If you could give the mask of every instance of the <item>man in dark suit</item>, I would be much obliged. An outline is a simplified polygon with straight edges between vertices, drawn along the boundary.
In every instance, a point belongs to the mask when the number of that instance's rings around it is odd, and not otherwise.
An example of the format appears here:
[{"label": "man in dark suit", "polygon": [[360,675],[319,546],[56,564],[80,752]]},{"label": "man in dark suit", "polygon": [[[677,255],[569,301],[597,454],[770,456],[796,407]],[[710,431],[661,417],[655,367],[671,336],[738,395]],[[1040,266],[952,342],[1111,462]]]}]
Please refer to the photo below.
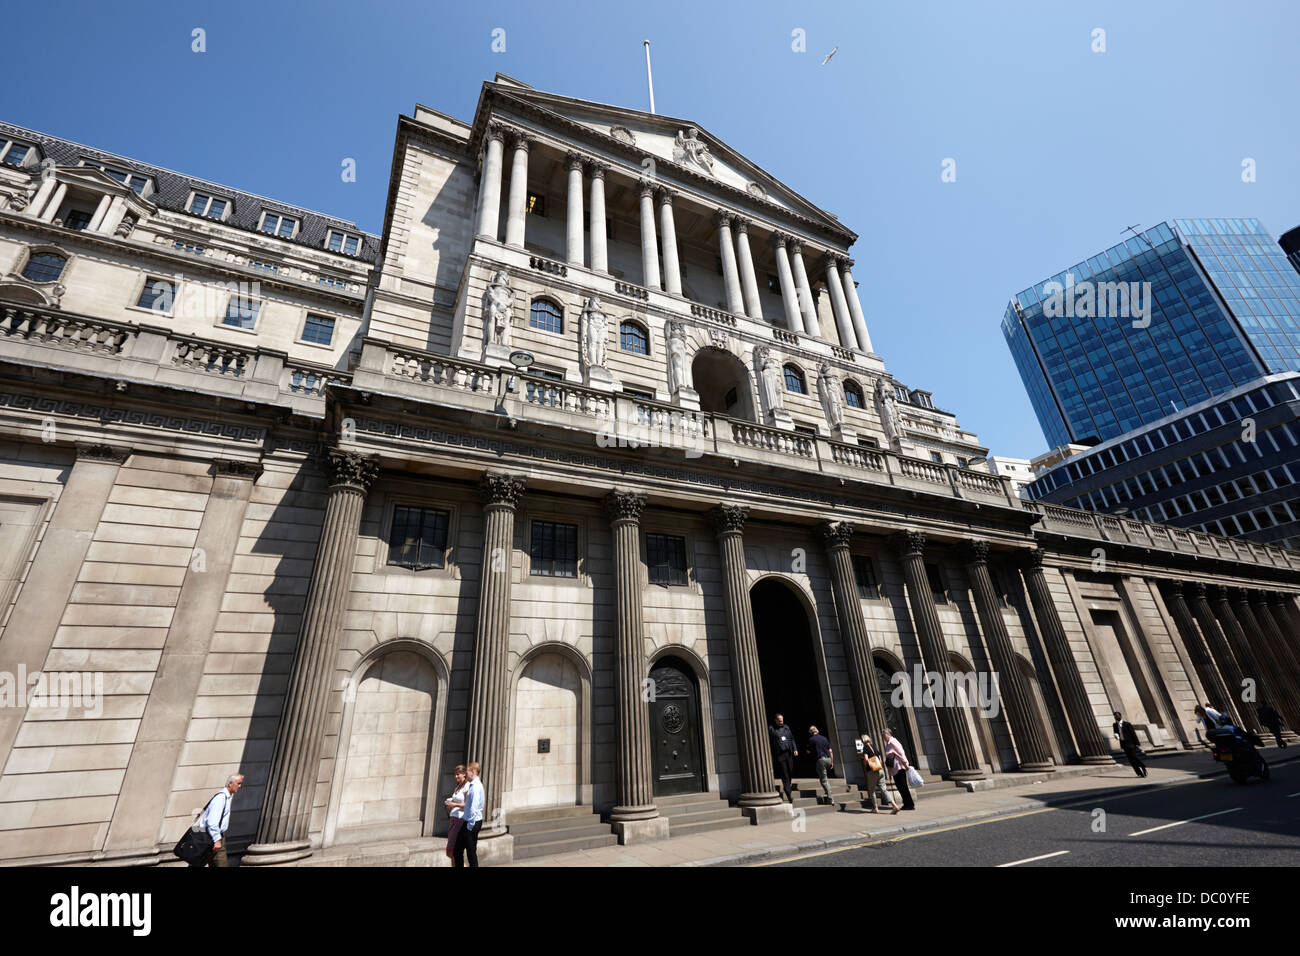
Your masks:
[{"label": "man in dark suit", "polygon": [[787,802],[793,803],[791,796],[792,786],[793,758],[799,756],[793,733],[789,727],[785,725],[783,715],[778,713],[774,715],[774,724],[769,726],[769,730],[775,774],[782,782]]},{"label": "man in dark suit", "polygon": [[1141,777],[1147,776],[1147,772],[1137,735],[1133,725],[1122,718],[1121,712],[1116,711],[1114,715],[1115,720],[1113,727],[1115,737],[1119,739],[1121,748],[1129,760],[1137,775]]},{"label": "man in dark suit", "polygon": [[1266,703],[1256,708],[1261,724],[1274,734],[1278,748],[1285,748],[1287,745],[1281,733],[1282,721],[1280,714]]}]

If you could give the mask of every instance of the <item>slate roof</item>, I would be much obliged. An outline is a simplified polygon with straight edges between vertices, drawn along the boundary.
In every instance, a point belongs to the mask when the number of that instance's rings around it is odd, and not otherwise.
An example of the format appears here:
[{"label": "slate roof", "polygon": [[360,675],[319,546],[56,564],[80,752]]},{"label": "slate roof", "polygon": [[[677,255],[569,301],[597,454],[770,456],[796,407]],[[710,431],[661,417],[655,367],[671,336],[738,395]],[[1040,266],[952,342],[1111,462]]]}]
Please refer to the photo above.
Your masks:
[{"label": "slate roof", "polygon": [[360,253],[354,258],[370,264],[378,260],[380,244],[379,236],[364,232],[354,223],[222,185],[183,174],[0,121],[0,138],[10,138],[38,146],[42,159],[51,158],[61,166],[76,166],[87,160],[130,171],[153,178],[156,190],[146,198],[158,206],[178,213],[187,214],[186,204],[193,189],[231,200],[232,207],[224,225],[267,235],[257,230],[263,209],[300,219],[300,227],[294,239],[284,241],[319,251],[324,250],[328,232],[332,228],[360,236],[362,240]]}]

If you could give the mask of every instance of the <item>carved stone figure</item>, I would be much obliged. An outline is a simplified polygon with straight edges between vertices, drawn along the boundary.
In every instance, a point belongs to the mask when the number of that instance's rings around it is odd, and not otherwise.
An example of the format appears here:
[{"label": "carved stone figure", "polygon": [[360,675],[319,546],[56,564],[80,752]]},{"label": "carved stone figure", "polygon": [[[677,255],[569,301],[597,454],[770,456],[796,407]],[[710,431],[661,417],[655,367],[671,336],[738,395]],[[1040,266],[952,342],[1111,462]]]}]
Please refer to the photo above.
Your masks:
[{"label": "carved stone figure", "polygon": [[675,162],[695,165],[709,174],[713,174],[714,161],[708,150],[708,146],[697,138],[698,128],[691,127],[685,132],[679,130],[674,141],[674,147],[673,158]]},{"label": "carved stone figure", "polygon": [[828,423],[833,426],[841,426],[844,420],[842,386],[840,380],[828,362],[822,362],[819,368],[818,387],[819,394]]},{"label": "carved stone figure", "polygon": [[483,314],[484,333],[487,344],[492,344],[509,347],[512,328],[511,319],[513,308],[514,294],[508,283],[505,271],[498,270],[494,275],[484,295]]},{"label": "carved stone figure", "polygon": [[581,336],[580,347],[583,366],[587,368],[604,367],[606,358],[606,346],[608,335],[608,323],[606,315],[602,310],[599,296],[593,296],[585,301],[581,317]]},{"label": "carved stone figure", "polygon": [[130,216],[125,216],[118,225],[115,231],[115,235],[121,238],[127,238],[131,235],[136,224],[136,219]]},{"label": "carved stone figure", "polygon": [[760,385],[766,408],[769,412],[783,408],[783,374],[780,364],[767,346],[758,346],[755,350],[755,359]]},{"label": "carved stone figure", "polygon": [[885,434],[891,445],[896,451],[899,447],[902,435],[892,385],[883,378],[879,378],[876,383],[876,396],[880,406],[881,421]]},{"label": "carved stone figure", "polygon": [[673,321],[668,323],[666,348],[668,357],[669,392],[676,392],[681,389],[689,389],[693,387],[684,325],[680,322]]}]

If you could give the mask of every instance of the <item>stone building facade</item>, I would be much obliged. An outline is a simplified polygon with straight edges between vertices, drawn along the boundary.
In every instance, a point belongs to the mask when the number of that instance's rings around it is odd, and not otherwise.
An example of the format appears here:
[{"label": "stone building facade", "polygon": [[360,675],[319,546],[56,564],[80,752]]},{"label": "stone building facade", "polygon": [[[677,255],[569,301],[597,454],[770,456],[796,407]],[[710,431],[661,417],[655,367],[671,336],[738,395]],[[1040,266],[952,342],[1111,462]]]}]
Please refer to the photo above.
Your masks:
[{"label": "stone building facade", "polygon": [[[0,674],[103,679],[96,703],[21,695],[0,708],[0,860],[11,863],[160,862],[199,806],[235,770],[247,775],[232,818],[231,847],[245,864],[437,861],[454,764],[482,761],[490,815],[479,852],[500,861],[586,827],[629,843],[690,831],[682,799],[714,798],[721,812],[761,822],[783,813],[772,779],[766,725],[778,709],[799,732],[816,723],[844,754],[859,734],[893,726],[923,771],[965,783],[1077,761],[1110,762],[1110,712],[1121,708],[1153,746],[1186,746],[1198,700],[1233,706],[1246,678],[1295,725],[1300,719],[1300,554],[1018,499],[1005,479],[963,465],[987,451],[925,392],[896,383],[873,350],[847,253],[856,236],[835,218],[687,121],[542,93],[498,76],[468,124],[423,107],[399,121],[383,233],[15,128],[0,126],[0,536]],[[942,673],[953,692],[933,707],[913,693],[921,671]]]}]

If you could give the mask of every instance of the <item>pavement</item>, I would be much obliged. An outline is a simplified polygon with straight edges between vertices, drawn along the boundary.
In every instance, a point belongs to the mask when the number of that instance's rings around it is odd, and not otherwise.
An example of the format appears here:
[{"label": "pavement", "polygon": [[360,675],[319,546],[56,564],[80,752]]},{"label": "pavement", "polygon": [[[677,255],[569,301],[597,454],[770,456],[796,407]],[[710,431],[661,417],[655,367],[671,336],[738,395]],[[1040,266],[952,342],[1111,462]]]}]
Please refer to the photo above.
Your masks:
[{"label": "pavement", "polygon": [[[1127,764],[1100,767],[1066,766],[1049,775],[1033,775],[1030,782],[1017,783],[1015,774],[997,775],[995,787],[969,792],[946,782],[931,783],[917,792],[916,810],[891,814],[885,810],[876,815],[856,807],[838,812],[794,816],[788,821],[709,831],[649,843],[595,848],[522,860],[509,866],[598,867],[734,866],[767,863],[818,851],[896,836],[1121,794],[1172,787],[1227,773],[1202,749],[1163,755],[1148,755],[1148,777],[1138,779]],[[1263,752],[1271,767],[1300,759],[1300,745],[1281,749],[1267,747]]]}]

